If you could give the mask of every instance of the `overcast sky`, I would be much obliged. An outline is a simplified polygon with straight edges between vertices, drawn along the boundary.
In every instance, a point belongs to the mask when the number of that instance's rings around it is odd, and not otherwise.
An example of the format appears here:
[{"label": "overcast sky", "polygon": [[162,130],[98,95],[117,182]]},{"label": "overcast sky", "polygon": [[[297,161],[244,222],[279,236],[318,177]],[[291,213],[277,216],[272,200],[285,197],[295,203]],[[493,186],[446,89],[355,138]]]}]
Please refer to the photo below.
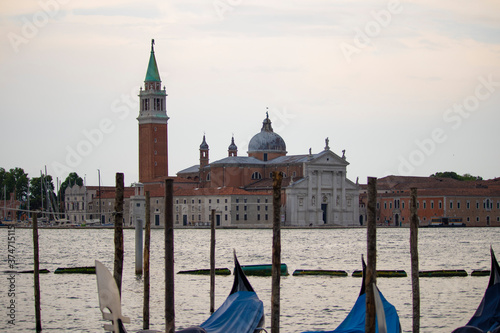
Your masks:
[{"label": "overcast sky", "polygon": [[225,157],[233,134],[241,156],[246,156],[248,140],[260,131],[267,107],[275,130],[286,142],[289,155],[323,151],[328,136],[331,150],[341,156],[344,149],[348,163],[348,179],[366,184],[366,176],[383,177],[391,174],[427,176],[438,171],[453,171],[481,176],[486,179],[500,177],[500,1],[424,0],[413,1],[237,0],[128,1],[122,0],[25,0],[2,2],[0,12],[0,90],[1,94],[0,167],[8,169],[19,166],[35,178],[46,165],[49,174],[63,180],[73,171],[86,178],[88,185],[96,185],[99,168],[103,185],[114,185],[115,172],[124,172],[126,186],[138,180],[138,91],[144,81],[153,37],[161,79],[168,93],[167,102],[170,176],[199,162],[199,146],[205,133],[212,162]]}]

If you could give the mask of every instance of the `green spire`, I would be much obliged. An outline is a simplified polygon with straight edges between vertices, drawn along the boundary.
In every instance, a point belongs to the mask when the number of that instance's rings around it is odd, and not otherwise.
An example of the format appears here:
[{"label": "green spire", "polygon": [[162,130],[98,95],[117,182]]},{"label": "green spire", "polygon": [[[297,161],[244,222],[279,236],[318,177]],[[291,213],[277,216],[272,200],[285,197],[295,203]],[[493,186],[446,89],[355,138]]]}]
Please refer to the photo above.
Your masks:
[{"label": "green spire", "polygon": [[148,82],[161,82],[161,81],[155,57],[154,50],[154,39],[152,39],[151,48],[151,53],[150,57],[146,76],[145,81]]}]

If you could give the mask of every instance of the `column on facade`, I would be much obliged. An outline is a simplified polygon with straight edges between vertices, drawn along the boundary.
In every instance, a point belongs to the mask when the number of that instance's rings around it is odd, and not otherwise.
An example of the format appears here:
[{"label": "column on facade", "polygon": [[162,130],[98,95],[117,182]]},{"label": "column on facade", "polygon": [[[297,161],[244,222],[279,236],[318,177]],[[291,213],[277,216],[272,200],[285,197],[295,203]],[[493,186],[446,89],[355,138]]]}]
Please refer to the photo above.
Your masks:
[{"label": "column on facade", "polygon": [[317,174],[317,186],[316,205],[316,223],[319,224],[323,221],[322,220],[323,216],[321,208],[322,200],[321,194],[322,180],[321,182],[322,175],[322,171],[318,169]]},{"label": "column on facade", "polygon": [[341,193],[342,213],[342,222],[344,222],[346,209],[346,188],[345,183],[346,177],[344,172],[342,172],[341,175],[342,175],[341,182]]},{"label": "column on facade", "polygon": [[308,187],[306,203],[305,217],[305,225],[309,225],[311,223],[310,220],[311,220],[310,216],[312,208],[312,199],[313,193],[312,191],[313,173],[309,168],[308,170]]}]

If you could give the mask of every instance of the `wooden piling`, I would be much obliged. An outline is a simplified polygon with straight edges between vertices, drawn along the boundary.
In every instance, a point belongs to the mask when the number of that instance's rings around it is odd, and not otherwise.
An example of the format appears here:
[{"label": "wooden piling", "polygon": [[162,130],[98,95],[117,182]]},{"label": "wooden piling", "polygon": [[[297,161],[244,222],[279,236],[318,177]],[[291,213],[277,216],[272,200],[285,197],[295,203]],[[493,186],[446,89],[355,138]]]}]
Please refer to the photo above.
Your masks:
[{"label": "wooden piling", "polygon": [[417,210],[417,188],[411,188],[410,191],[411,198],[410,215],[410,241],[411,263],[412,290],[413,318],[412,325],[413,329],[412,333],[418,333],[420,326],[420,301],[419,278],[419,270],[418,247],[418,230],[419,224]]},{"label": "wooden piling", "polygon": [[144,292],[143,315],[143,329],[148,331],[149,327],[150,311],[149,305],[150,295],[150,242],[151,232],[150,209],[150,192],[146,190],[145,195],[145,242],[143,259],[144,263]]},{"label": "wooden piling", "polygon": [[377,184],[377,179],[373,177],[368,177],[368,193],[367,214],[368,212],[367,221],[367,263],[365,283],[366,299],[366,309],[365,332],[368,333],[375,333],[376,327],[375,322],[376,315],[374,294],[373,290],[376,283],[376,220]]},{"label": "wooden piling", "polygon": [[34,287],[35,309],[36,329],[37,333],[42,331],[41,318],[41,307],[40,292],[39,269],[39,245],[38,232],[37,211],[33,216],[33,235],[34,257]]},{"label": "wooden piling", "polygon": [[114,218],[114,242],[115,246],[114,269],[114,277],[119,291],[121,296],[121,290],[123,269],[124,251],[123,228],[124,184],[124,173],[116,173],[115,182],[116,186],[115,193]]},{"label": "wooden piling", "polygon": [[281,215],[281,185],[283,176],[281,172],[273,171],[273,237],[272,260],[272,286],[271,309],[271,333],[279,333],[280,325],[280,287],[281,265],[281,242],[280,229],[281,223],[280,219]]},{"label": "wooden piling", "polygon": [[216,242],[215,237],[215,209],[212,209],[211,214],[211,233],[210,256],[210,311],[212,314],[215,310],[215,246]]},{"label": "wooden piling", "polygon": [[166,333],[175,333],[175,320],[174,297],[174,243],[173,220],[173,179],[165,179],[165,231],[165,275],[165,317]]}]

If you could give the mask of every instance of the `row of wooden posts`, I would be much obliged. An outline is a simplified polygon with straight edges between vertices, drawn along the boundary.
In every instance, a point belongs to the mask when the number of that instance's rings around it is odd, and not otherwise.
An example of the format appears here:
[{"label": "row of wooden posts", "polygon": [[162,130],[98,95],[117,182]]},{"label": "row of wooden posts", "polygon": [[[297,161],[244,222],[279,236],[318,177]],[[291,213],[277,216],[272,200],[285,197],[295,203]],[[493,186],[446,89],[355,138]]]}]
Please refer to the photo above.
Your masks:
[{"label": "row of wooden posts", "polygon": [[[376,178],[368,177],[367,230],[367,264],[365,284],[366,296],[366,310],[365,333],[375,333],[375,304],[373,287],[376,282],[376,201],[377,197]],[[165,226],[164,230],[165,262],[165,333],[175,333],[174,284],[174,256],[173,199],[173,179],[165,179]],[[273,235],[272,258],[271,326],[271,333],[279,333],[280,327],[280,290],[281,242],[280,225],[281,188],[282,176],[281,172],[273,172]],[[418,264],[418,236],[417,193],[416,188],[411,188],[411,198],[410,241],[413,315],[412,332],[418,333],[420,325],[420,306]],[[123,230],[124,173],[117,173],[116,178],[114,234],[115,251],[114,262],[114,277],[121,295],[124,249]],[[143,329],[149,329],[149,319],[150,277],[149,273],[150,241],[150,192],[146,191],[145,196],[146,208],[145,224],[144,277]],[[34,285],[36,328],[37,332],[41,332],[39,265],[37,217],[34,213],[33,222],[34,262]],[[215,210],[211,210],[210,277],[210,312],[214,313],[215,275]]]}]

